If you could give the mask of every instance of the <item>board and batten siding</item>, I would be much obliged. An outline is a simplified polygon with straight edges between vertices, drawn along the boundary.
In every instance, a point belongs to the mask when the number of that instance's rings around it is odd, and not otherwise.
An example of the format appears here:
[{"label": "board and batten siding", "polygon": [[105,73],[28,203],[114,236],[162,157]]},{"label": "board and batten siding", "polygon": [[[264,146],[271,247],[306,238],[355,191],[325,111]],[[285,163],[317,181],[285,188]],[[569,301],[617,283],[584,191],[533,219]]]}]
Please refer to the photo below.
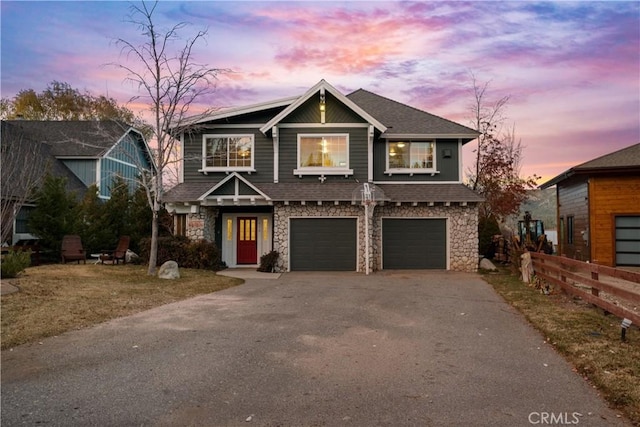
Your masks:
[{"label": "board and batten siding", "polygon": [[68,169],[69,168],[87,187],[96,183],[97,171],[97,160],[95,159],[81,160],[83,159],[64,159],[62,161]]},{"label": "board and batten siding", "polygon": [[590,177],[589,186],[590,204],[589,202],[591,244],[592,248],[591,254],[592,262],[609,266],[615,266],[615,216],[620,215],[640,215],[640,203],[638,198],[640,194],[640,177],[634,176],[611,176],[607,177]]},{"label": "board and batten siding", "polygon": [[[327,92],[325,96],[325,105],[326,109],[325,118],[325,122],[329,125],[332,123],[366,123],[365,120],[329,93]],[[321,117],[319,105],[320,100],[318,95],[311,97],[294,111],[282,120],[282,124],[291,123],[320,123]]]}]

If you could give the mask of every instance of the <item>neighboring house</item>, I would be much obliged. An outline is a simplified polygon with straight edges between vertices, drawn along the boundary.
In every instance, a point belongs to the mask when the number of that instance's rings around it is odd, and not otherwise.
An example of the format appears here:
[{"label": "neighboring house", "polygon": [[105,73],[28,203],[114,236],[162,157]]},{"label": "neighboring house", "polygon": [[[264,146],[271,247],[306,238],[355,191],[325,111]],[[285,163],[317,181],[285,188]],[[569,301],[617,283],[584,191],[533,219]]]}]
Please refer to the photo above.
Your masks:
[{"label": "neighboring house", "polygon": [[[462,146],[477,137],[478,133],[469,128],[364,90],[358,90],[346,96],[322,79],[302,96],[227,110],[193,120],[190,132],[181,134],[184,155],[180,183],[165,195],[166,208],[175,215],[176,231],[193,239],[207,239],[215,242],[221,250],[223,260],[229,267],[256,266],[262,255],[272,250],[279,251],[278,271],[313,270],[341,270],[367,272],[382,269],[448,269],[462,271],[476,271],[478,262],[478,204],[482,199],[462,183]],[[375,202],[365,208],[360,201],[371,192]]]},{"label": "neighboring house", "polygon": [[573,258],[609,266],[640,266],[640,143],[631,146],[573,167],[540,186],[542,188],[556,187],[559,240],[558,253]]},{"label": "neighboring house", "polygon": [[[89,186],[96,183],[100,199],[110,199],[110,186],[115,176],[120,176],[129,181],[133,190],[141,169],[152,170],[155,166],[152,159],[151,151],[143,135],[137,130],[125,124],[115,121],[42,121],[12,120],[2,122],[3,165],[25,163],[25,169],[33,168],[35,162],[42,178],[46,173],[66,178],[67,191],[76,193],[81,199]],[[25,205],[15,207],[19,209],[13,224],[14,229],[12,242],[23,239],[34,239],[27,227],[29,211],[34,207],[33,202],[27,199]],[[20,179],[8,179],[3,170],[2,195],[3,202],[12,199],[24,199],[23,194],[27,191]]]}]

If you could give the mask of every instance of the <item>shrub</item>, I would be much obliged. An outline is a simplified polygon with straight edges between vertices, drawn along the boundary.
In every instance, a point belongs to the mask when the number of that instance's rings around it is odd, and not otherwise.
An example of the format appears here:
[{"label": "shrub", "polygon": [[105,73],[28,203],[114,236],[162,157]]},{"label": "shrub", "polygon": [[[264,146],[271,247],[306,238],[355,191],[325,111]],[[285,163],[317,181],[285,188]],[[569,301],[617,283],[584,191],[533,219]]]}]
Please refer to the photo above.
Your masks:
[{"label": "shrub", "polygon": [[279,255],[278,251],[273,250],[268,253],[261,256],[260,261],[260,266],[258,267],[258,271],[263,272],[274,272]]},{"label": "shrub", "polygon": [[11,250],[3,257],[0,269],[1,278],[14,278],[31,265],[31,251],[17,251]]},{"label": "shrub", "polygon": [[[163,236],[158,238],[157,266],[167,261],[172,260],[177,262],[179,266],[186,268],[209,269],[217,271],[226,268],[221,260],[221,254],[215,243],[204,240],[192,241],[183,236]],[[148,263],[150,250],[150,238],[145,238],[140,241],[140,256],[144,261]]]},{"label": "shrub", "polygon": [[493,245],[493,236],[501,234],[501,232],[497,220],[492,216],[487,218],[480,218],[478,226],[479,242],[479,254],[489,259],[493,259],[495,252],[495,248]]},{"label": "shrub", "polygon": [[183,261],[183,265],[188,268],[205,269],[219,270],[222,269],[221,260],[221,254],[217,247],[214,243],[205,240],[191,241],[187,246],[186,255]]}]

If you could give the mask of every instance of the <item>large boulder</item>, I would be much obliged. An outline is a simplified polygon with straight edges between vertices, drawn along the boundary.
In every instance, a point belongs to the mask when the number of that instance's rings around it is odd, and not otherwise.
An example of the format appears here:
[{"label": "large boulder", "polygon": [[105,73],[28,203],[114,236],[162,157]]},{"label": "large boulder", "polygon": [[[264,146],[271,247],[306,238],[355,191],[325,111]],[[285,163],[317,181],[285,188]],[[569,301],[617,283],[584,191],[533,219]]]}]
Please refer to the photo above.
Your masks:
[{"label": "large boulder", "polygon": [[488,259],[486,258],[482,258],[480,262],[479,267],[481,270],[493,271],[497,271],[497,267]]},{"label": "large boulder", "polygon": [[128,249],[125,255],[125,259],[126,263],[130,263],[139,259],[139,256],[134,252]]},{"label": "large boulder", "polygon": [[180,278],[179,268],[178,267],[178,263],[174,261],[167,261],[163,263],[158,272],[158,278],[165,279],[176,279]]}]

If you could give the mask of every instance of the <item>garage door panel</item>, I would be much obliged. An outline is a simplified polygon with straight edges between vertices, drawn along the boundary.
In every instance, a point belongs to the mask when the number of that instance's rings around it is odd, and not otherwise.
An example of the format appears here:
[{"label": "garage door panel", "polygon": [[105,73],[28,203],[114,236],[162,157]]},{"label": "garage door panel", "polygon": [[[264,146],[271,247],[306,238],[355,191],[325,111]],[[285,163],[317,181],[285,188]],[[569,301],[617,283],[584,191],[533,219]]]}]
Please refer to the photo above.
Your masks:
[{"label": "garage door panel", "polygon": [[353,218],[296,218],[290,220],[290,270],[295,271],[355,271],[357,254],[357,220]]},{"label": "garage door panel", "polygon": [[625,266],[640,266],[640,216],[617,216],[615,222],[616,229],[615,233],[616,243],[615,241],[616,259],[616,265]]},{"label": "garage door panel", "polygon": [[383,219],[383,269],[446,269],[446,219]]}]

